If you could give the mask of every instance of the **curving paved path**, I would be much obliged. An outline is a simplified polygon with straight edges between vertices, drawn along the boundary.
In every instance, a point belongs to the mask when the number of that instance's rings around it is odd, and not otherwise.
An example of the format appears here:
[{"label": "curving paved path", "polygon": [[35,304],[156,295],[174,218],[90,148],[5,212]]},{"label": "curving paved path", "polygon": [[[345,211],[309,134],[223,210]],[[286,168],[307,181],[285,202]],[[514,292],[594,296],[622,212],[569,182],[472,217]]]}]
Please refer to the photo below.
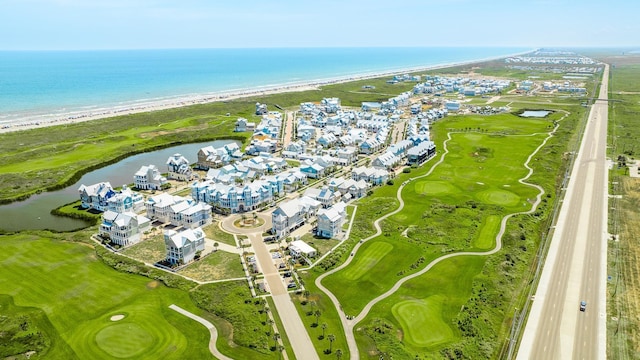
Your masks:
[{"label": "curving paved path", "polygon": [[234,360],[226,356],[219,352],[216,347],[216,343],[218,335],[217,330],[213,324],[207,320],[181,308],[174,304],[168,306],[173,310],[198,322],[203,325],[209,330],[210,334],[209,351],[217,358],[223,360]]},{"label": "curving paved path", "polygon": [[[529,164],[534,155],[542,148],[558,129],[559,122],[567,116],[566,112],[553,129],[543,141],[528,157],[524,165],[529,170],[528,174],[518,181],[522,184],[533,187],[539,190],[536,200],[530,210],[509,214],[503,217],[499,232],[496,236],[496,245],[493,249],[483,252],[461,252],[448,254],[433,260],[421,270],[405,277],[396,282],[392,288],[370,301],[356,317],[348,319],[341,307],[337,297],[322,285],[322,279],[343,269],[352,262],[355,256],[351,256],[340,266],[319,276],[315,282],[316,286],[329,297],[338,311],[348,344],[351,359],[360,359],[359,352],[353,331],[355,326],[366,317],[373,306],[395,293],[405,282],[422,275],[439,263],[447,259],[458,256],[489,256],[501,250],[502,246],[502,237],[505,231],[508,219],[516,215],[533,213],[539,204],[545,192],[543,188],[535,184],[527,183],[526,180],[534,173]],[[382,231],[379,225],[381,221],[402,211],[404,207],[404,202],[401,195],[404,187],[410,182],[430,175],[438,165],[442,163],[448,153],[447,143],[451,140],[451,131],[443,143],[444,152],[438,162],[434,164],[428,172],[423,175],[411,178],[402,183],[398,190],[396,195],[400,205],[396,210],[381,217],[374,221],[376,233],[362,240],[353,248],[352,252],[357,252],[363,243],[381,235]]]}]

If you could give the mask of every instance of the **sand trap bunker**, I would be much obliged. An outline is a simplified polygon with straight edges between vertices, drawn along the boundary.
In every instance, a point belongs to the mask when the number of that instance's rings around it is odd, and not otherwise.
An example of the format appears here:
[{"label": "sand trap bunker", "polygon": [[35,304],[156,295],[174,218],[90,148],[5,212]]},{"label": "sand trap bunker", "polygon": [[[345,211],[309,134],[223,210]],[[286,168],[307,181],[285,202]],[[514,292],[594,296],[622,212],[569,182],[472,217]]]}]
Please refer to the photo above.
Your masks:
[{"label": "sand trap bunker", "polygon": [[110,317],[110,320],[115,322],[118,321],[119,321],[125,318],[125,315],[121,314],[116,314],[118,315],[114,315]]}]

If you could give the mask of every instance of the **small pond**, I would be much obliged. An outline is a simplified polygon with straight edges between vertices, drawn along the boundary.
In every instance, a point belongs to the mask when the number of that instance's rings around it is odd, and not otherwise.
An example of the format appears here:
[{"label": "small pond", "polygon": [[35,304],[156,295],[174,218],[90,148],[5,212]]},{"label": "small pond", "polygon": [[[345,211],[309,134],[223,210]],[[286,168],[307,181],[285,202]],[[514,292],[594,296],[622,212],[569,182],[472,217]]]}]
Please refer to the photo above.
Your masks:
[{"label": "small pond", "polygon": [[545,117],[551,113],[552,113],[552,111],[544,110],[527,110],[523,112],[518,116],[529,118],[533,117],[537,118],[541,118]]},{"label": "small pond", "polygon": [[16,202],[0,206],[0,229],[11,231],[46,229],[61,231],[73,231],[87,226],[87,222],[79,219],[74,219],[52,215],[50,211],[62,205],[79,200],[78,188],[83,184],[89,185],[105,181],[110,182],[113,187],[119,187],[125,184],[133,184],[133,174],[143,165],[153,164],[157,166],[161,172],[166,172],[166,160],[173,154],[180,153],[193,163],[196,162],[199,149],[206,146],[220,147],[235,140],[218,140],[210,142],[180,145],[150,152],[134,155],[118,162],[90,172],[81,177],[79,181],[63,189],[51,192],[46,192],[34,195],[24,201]]}]

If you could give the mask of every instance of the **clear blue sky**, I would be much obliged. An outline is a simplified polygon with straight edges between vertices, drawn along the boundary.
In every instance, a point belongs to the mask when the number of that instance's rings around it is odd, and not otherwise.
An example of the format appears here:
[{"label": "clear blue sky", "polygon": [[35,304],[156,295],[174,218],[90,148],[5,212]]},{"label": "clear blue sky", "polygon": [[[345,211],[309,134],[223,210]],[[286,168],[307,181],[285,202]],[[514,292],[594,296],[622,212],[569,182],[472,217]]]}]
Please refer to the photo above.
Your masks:
[{"label": "clear blue sky", "polygon": [[421,46],[514,46],[533,47],[554,46],[607,47],[640,45],[640,0],[441,0],[226,0],[0,0],[0,50],[37,49],[113,49],[158,48],[282,47]]}]

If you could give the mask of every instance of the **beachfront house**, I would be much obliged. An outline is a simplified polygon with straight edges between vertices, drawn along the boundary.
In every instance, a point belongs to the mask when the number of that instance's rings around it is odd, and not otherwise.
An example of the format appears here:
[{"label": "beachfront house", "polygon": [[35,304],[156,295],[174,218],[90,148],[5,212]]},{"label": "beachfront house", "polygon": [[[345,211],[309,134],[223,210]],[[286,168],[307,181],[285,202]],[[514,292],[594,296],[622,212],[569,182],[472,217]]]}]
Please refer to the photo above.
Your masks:
[{"label": "beachfront house", "polygon": [[196,228],[194,229],[189,229],[179,232],[172,230],[166,230],[164,233],[164,239],[166,251],[166,261],[173,265],[178,265],[187,264],[194,260],[195,256],[200,252],[204,251],[205,247],[205,235],[201,228]]},{"label": "beachfront house", "polygon": [[109,241],[113,244],[121,246],[128,246],[139,242],[142,238],[142,234],[150,229],[150,220],[143,216],[130,212],[120,213],[108,210],[102,215],[102,222],[99,229],[99,236]]},{"label": "beachfront house", "polygon": [[85,186],[83,183],[78,190],[79,192],[82,208],[89,209],[93,209],[99,211],[106,211],[108,208],[108,199],[117,194],[116,193],[109,182],[101,182],[93,185]]},{"label": "beachfront house", "polygon": [[268,112],[267,106],[266,104],[262,104],[258,102],[257,102],[255,106],[255,114],[258,115],[266,115]]},{"label": "beachfront house", "polygon": [[177,153],[169,157],[166,163],[168,170],[168,174],[167,178],[170,179],[182,181],[190,181],[193,177],[193,173],[188,160],[182,155]]},{"label": "beachfront house", "polygon": [[136,189],[143,190],[160,190],[163,185],[167,183],[166,177],[162,176],[158,168],[154,165],[150,165],[146,166],[142,166],[133,176],[134,180],[134,185]]},{"label": "beachfront house", "polygon": [[236,132],[244,132],[248,131],[252,132],[255,130],[256,126],[257,125],[253,122],[249,122],[246,118],[241,117],[237,119],[234,130]]},{"label": "beachfront house", "polygon": [[340,202],[327,209],[318,210],[318,218],[316,234],[321,237],[328,238],[334,238],[342,232],[342,228],[346,220],[346,205],[344,202]]}]

